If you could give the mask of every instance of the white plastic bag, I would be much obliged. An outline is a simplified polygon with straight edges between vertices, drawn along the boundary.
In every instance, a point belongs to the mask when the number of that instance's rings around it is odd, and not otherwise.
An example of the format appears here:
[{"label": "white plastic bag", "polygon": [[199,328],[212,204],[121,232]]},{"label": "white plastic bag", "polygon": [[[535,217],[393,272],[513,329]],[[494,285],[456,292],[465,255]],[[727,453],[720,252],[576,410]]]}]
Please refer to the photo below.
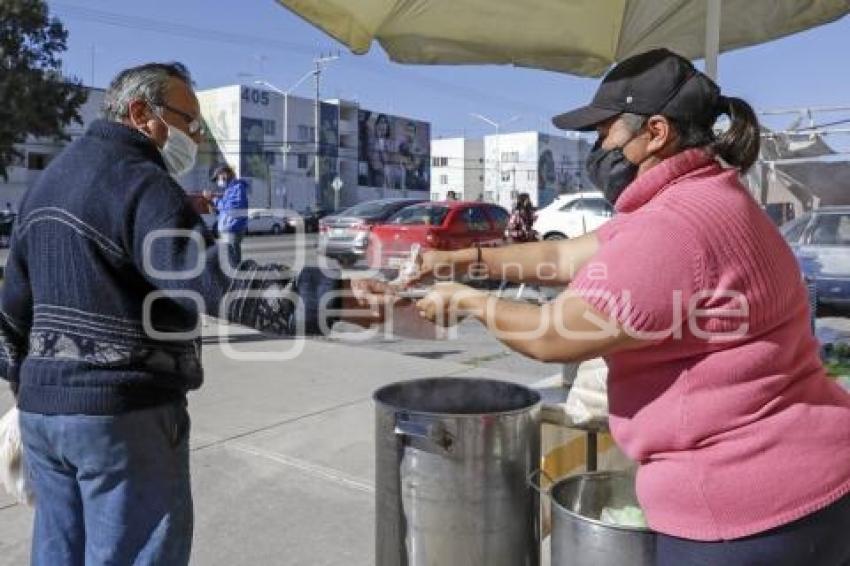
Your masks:
[{"label": "white plastic bag", "polygon": [[580,370],[568,394],[565,406],[566,415],[573,424],[588,426],[603,426],[607,424],[608,412],[607,385],[607,366],[601,365]]},{"label": "white plastic bag", "polygon": [[17,407],[12,407],[0,420],[0,479],[7,493],[20,503],[32,505],[34,501],[34,497],[26,479],[23,450],[21,439],[19,421],[19,412]]}]

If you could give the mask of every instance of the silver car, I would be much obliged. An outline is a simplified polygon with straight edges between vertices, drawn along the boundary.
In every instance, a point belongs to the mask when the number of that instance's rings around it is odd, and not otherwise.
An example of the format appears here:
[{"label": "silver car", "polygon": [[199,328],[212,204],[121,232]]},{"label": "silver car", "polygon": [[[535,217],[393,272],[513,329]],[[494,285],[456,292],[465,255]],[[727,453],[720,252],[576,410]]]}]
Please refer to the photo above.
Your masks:
[{"label": "silver car", "polygon": [[845,312],[850,306],[850,206],[826,206],[804,214],[782,226],[781,231],[794,253],[807,280],[815,284],[818,307],[831,307]]},{"label": "silver car", "polygon": [[389,198],[360,203],[336,215],[326,217],[319,221],[319,238],[318,247],[320,253],[328,257],[336,259],[343,265],[350,266],[365,257],[371,231],[374,226],[383,223],[397,212],[406,207],[424,202],[420,199]]}]

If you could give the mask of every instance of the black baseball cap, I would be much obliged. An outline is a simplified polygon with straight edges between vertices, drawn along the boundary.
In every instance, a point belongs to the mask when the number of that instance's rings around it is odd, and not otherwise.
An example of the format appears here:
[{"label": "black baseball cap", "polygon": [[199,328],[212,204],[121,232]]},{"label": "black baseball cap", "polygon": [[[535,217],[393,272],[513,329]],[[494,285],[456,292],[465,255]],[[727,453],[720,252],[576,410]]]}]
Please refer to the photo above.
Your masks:
[{"label": "black baseball cap", "polygon": [[664,48],[649,51],[629,58],[616,65],[603,79],[591,103],[588,105],[554,117],[553,122],[556,127],[566,130],[588,131],[594,129],[597,124],[623,113],[631,113],[645,116],[662,115],[672,119],[700,123],[711,126],[720,113],[721,98],[720,89],[710,78],[700,71],[687,59]]}]

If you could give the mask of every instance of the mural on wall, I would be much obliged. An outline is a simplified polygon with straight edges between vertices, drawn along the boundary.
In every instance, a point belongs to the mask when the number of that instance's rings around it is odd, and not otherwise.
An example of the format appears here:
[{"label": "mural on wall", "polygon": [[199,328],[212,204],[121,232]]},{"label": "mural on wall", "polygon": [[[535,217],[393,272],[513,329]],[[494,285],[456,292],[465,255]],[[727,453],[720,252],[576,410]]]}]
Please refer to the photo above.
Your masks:
[{"label": "mural on wall", "polygon": [[571,151],[572,146],[566,144],[564,138],[553,138],[547,135],[541,135],[539,144],[538,167],[538,202],[540,207],[553,201],[559,194],[575,192],[582,188],[581,171],[583,165],[580,161],[579,156]]},{"label": "mural on wall", "polygon": [[358,118],[360,151],[358,167],[358,181],[361,186],[384,188],[399,191],[428,191],[430,187],[430,143],[431,139],[429,123],[360,109]]}]

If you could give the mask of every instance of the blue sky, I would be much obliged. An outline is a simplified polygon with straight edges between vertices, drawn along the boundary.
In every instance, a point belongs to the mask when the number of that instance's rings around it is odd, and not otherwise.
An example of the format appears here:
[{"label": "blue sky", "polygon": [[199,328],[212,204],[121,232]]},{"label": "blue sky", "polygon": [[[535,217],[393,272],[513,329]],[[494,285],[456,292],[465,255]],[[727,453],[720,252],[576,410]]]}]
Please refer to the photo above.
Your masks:
[{"label": "blue sky", "polygon": [[[557,73],[500,66],[408,66],[391,63],[378,45],[367,55],[358,57],[272,0],[154,0],[131,2],[124,0],[47,1],[53,14],[61,18],[69,31],[69,48],[64,57],[65,71],[102,88],[121,68],[152,60],[180,60],[189,66],[200,89],[263,78],[285,89],[310,69],[313,56],[340,48],[343,56],[323,74],[322,96],[357,99],[364,106],[431,121],[434,136],[492,133],[492,128],[468,116],[475,111],[500,121],[519,114],[508,130],[547,129],[550,117],[558,112],[584,103],[592,96],[597,81]],[[770,43],[721,55],[719,81],[725,93],[745,98],[758,109],[810,106],[850,106],[850,75],[846,61],[850,44],[850,18]],[[313,96],[310,81],[296,91],[303,96]],[[820,122],[849,117],[850,113],[822,116]],[[830,140],[841,146],[849,141],[835,136]],[[770,125],[781,126],[791,118],[785,118]]]}]

